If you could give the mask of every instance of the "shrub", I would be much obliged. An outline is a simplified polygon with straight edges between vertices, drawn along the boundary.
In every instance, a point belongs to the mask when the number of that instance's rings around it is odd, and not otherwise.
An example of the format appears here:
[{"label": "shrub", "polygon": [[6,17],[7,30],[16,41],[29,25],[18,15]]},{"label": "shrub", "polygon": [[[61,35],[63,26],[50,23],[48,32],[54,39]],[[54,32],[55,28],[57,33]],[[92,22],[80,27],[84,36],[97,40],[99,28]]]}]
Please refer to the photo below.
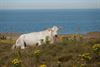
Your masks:
[{"label": "shrub", "polygon": [[14,67],[21,67],[21,60],[17,58],[14,59],[10,62],[12,63]]},{"label": "shrub", "polygon": [[90,53],[85,53],[79,56],[83,59],[81,60],[89,61],[93,58],[91,57]]},{"label": "shrub", "polygon": [[45,64],[41,64],[40,67],[47,67],[47,65]]},{"label": "shrub", "polygon": [[93,52],[97,54],[100,54],[100,44],[97,44],[93,45],[92,49],[93,47]]},{"label": "shrub", "polygon": [[41,50],[35,50],[34,53],[35,56],[39,56],[41,52],[39,51]]},{"label": "shrub", "polygon": [[34,55],[36,60],[35,61],[36,67],[38,67],[38,65],[40,57],[41,51],[37,49],[38,50],[35,50],[33,55]]},{"label": "shrub", "polygon": [[80,67],[86,67],[86,64],[80,64]]}]

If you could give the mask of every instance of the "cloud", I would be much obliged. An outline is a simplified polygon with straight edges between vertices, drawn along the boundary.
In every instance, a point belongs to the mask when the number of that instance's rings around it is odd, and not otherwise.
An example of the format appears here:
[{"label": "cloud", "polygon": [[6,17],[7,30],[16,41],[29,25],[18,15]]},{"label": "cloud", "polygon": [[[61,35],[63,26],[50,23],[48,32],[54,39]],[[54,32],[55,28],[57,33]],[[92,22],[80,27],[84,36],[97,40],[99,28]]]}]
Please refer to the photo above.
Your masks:
[{"label": "cloud", "polygon": [[63,3],[65,2],[57,3],[50,3],[46,2],[48,3],[0,3],[0,8],[3,9],[65,9],[69,8],[67,9],[80,8],[100,8],[100,3],[94,2],[95,3],[90,3],[86,2],[88,3],[83,2],[83,3],[78,2],[74,3],[75,2],[65,3],[67,2]]}]

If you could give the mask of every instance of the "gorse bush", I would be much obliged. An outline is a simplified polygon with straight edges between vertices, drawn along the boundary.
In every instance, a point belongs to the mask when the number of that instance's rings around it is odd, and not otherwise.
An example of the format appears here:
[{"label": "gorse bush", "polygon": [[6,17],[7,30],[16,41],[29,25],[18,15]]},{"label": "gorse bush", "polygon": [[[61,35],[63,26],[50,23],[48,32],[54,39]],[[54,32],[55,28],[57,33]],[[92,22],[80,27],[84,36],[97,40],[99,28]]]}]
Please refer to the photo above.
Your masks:
[{"label": "gorse bush", "polygon": [[21,63],[22,61],[20,59],[16,58],[12,60],[11,63],[12,63],[14,67],[21,67]]},{"label": "gorse bush", "polygon": [[100,44],[97,44],[93,45],[92,49],[93,47],[93,52],[100,55]]},{"label": "gorse bush", "polygon": [[80,64],[80,67],[86,67],[86,64]]},{"label": "gorse bush", "polygon": [[35,56],[35,63],[36,67],[38,67],[39,63],[38,65],[40,59],[41,51],[37,49],[36,51],[35,49],[33,56]]},{"label": "gorse bush", "polygon": [[40,67],[47,67],[47,65],[45,64],[41,64]]},{"label": "gorse bush", "polygon": [[80,54],[81,59],[86,61],[90,61],[92,58],[90,53],[85,53],[81,55]]},{"label": "gorse bush", "polygon": [[34,53],[35,56],[40,56],[41,52],[40,50],[35,50]]}]

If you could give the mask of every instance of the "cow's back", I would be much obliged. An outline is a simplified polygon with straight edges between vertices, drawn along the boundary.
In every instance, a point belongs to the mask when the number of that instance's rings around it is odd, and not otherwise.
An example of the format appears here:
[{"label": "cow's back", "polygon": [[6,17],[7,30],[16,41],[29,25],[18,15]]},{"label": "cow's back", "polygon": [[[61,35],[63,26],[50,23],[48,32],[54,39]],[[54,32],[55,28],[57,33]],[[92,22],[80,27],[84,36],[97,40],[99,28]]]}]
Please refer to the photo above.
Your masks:
[{"label": "cow's back", "polygon": [[26,44],[31,45],[38,43],[40,40],[41,38],[42,40],[42,36],[40,32],[36,32],[32,33],[24,34],[24,42],[25,40]]}]

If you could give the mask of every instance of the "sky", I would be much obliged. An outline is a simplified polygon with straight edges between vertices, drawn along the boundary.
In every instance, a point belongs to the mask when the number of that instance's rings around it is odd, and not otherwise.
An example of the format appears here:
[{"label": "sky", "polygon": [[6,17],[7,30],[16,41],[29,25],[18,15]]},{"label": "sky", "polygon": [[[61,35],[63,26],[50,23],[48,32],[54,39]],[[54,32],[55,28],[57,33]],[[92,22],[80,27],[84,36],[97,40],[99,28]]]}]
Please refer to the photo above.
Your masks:
[{"label": "sky", "polygon": [[100,0],[0,0],[0,9],[95,9],[96,7],[96,9],[100,8]]}]

